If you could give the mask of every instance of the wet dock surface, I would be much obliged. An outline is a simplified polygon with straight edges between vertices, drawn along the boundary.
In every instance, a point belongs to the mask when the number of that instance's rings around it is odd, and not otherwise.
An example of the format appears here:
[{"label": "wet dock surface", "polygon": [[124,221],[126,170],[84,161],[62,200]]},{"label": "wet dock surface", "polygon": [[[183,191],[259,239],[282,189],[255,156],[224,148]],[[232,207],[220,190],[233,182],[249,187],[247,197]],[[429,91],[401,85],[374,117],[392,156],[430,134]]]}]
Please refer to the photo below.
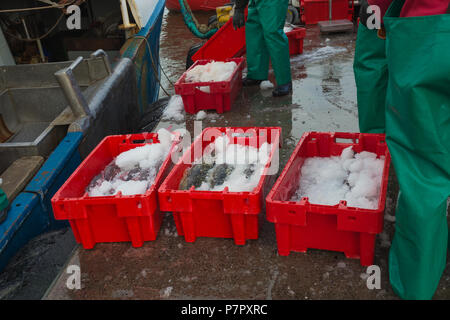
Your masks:
[{"label": "wet dock surface", "polygon": [[[195,243],[186,243],[183,237],[178,236],[172,216],[167,213],[157,241],[145,243],[143,247],[135,249],[128,243],[97,244],[93,250],[85,250],[78,246],[65,266],[78,265],[81,271],[81,290],[69,290],[66,285],[68,275],[64,268],[44,298],[51,299],[396,299],[388,281],[388,250],[393,236],[395,224],[392,218],[398,191],[395,173],[391,170],[387,201],[385,224],[383,234],[377,237],[374,264],[381,268],[381,289],[368,290],[366,268],[361,266],[358,260],[346,259],[343,253],[314,250],[310,250],[306,253],[292,253],[286,257],[278,256],[274,226],[266,220],[264,212],[260,214],[260,234],[258,240],[249,240],[245,246],[236,246],[232,239],[198,238]],[[318,26],[308,28],[304,46],[304,54],[292,58],[293,96],[273,98],[270,91],[263,91],[256,87],[243,89],[233,106],[232,111],[221,115],[209,112],[201,127],[218,126],[278,126],[282,128],[283,146],[280,152],[280,173],[302,134],[306,131],[358,131],[356,97],[356,90],[352,67],[356,33],[321,35]],[[167,75],[174,82],[184,72],[186,54],[190,46],[199,42],[184,25],[180,14],[165,14],[161,39],[161,61]],[[157,127],[185,128],[193,134],[195,116],[188,114],[183,122],[161,121]],[[447,267],[435,296],[436,299],[450,299],[450,268]],[[168,81],[162,76],[164,85],[170,94],[174,92]],[[199,21],[207,19],[208,15],[200,15]],[[274,81],[272,73],[269,78]]]}]

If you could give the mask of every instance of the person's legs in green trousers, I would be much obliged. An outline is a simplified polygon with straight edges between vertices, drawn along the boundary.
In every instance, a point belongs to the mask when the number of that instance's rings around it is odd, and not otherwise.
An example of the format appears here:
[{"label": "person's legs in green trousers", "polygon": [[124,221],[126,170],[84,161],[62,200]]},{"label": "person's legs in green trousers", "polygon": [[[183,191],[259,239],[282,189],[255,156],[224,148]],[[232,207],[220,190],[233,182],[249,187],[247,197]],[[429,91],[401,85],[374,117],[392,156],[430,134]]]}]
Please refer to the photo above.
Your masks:
[{"label": "person's legs in green trousers", "polygon": [[288,0],[251,0],[248,7],[248,15],[246,25],[246,35],[248,78],[258,80],[264,80],[268,78],[269,62],[269,57],[273,67],[277,84],[279,86],[285,85],[291,83],[291,73],[290,66],[289,45],[287,37],[283,31],[288,4]]},{"label": "person's legs in green trousers", "polygon": [[447,55],[450,51],[450,15],[444,15],[398,18],[403,2],[396,0],[384,18],[387,35],[386,50],[389,73],[386,118],[386,139],[399,183],[400,191],[396,212],[396,229],[389,256],[389,266],[390,282],[396,294],[405,299],[431,299],[439,283],[440,278],[446,265],[448,238],[448,227],[446,215],[447,199],[450,194],[450,62]]},{"label": "person's legs in green trousers", "polygon": [[247,64],[248,72],[247,76],[249,79],[260,80],[267,80],[268,75],[270,56],[266,46],[258,11],[254,1],[250,1],[248,8],[248,13],[247,20],[245,25],[246,39],[252,39],[251,41],[247,40],[246,41]]},{"label": "person's legs in green trousers", "polygon": [[360,132],[367,133],[385,133],[385,110],[388,75],[386,56],[385,40],[379,38],[376,29],[370,30],[361,23],[358,25],[358,32],[355,51],[354,66],[355,81],[357,89],[358,116]]}]

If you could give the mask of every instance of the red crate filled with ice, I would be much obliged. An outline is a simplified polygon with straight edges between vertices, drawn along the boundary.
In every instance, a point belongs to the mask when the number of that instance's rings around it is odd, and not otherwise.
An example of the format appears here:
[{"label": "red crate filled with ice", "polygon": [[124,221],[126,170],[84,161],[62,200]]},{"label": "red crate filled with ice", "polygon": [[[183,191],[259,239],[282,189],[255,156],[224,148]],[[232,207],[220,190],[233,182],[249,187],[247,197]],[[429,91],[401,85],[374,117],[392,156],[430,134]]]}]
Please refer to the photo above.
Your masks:
[{"label": "red crate filled with ice", "polygon": [[385,135],[379,134],[347,133],[329,133],[309,132],[304,134],[276,183],[267,197],[267,219],[275,224],[279,255],[289,255],[290,251],[305,252],[309,249],[319,249],[344,252],[348,258],[359,258],[362,265],[371,265],[373,261],[375,238],[376,234],[381,233],[383,228],[383,220],[390,162],[390,155],[385,140]]},{"label": "red crate filled with ice", "polygon": [[131,242],[134,247],[142,246],[143,242],[155,240],[163,218],[157,199],[157,190],[173,166],[170,155],[176,150],[179,136],[162,129],[155,133],[148,133],[112,136],[105,137],[80,165],[63,185],[51,200],[55,218],[59,220],[69,220],[72,230],[77,241],[87,249],[93,248],[96,243],[105,242]]},{"label": "red crate filled with ice", "polygon": [[184,235],[187,242],[194,242],[199,237],[233,238],[236,244],[243,245],[249,239],[258,239],[258,216],[264,205],[264,197],[278,169],[278,151],[280,140],[281,128],[206,128],[186,152],[160,187],[159,192],[160,205],[163,210],[173,212],[178,234]]},{"label": "red crate filled with ice", "polygon": [[198,60],[182,75],[175,85],[175,92],[182,97],[185,110],[187,113],[194,114],[201,110],[215,110],[219,113],[223,113],[231,110],[232,105],[242,87],[242,71],[244,67],[244,58],[231,58],[224,61],[204,60]]}]

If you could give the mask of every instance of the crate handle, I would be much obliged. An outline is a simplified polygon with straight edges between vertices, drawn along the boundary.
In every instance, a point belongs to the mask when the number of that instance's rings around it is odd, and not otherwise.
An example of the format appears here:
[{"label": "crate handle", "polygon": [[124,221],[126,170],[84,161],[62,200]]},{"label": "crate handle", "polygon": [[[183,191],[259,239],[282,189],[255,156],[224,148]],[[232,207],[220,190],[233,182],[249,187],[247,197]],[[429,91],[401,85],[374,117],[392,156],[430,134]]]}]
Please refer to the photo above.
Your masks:
[{"label": "crate handle", "polygon": [[130,142],[133,144],[140,144],[151,143],[155,143],[155,139],[153,138],[149,138],[151,139],[135,139]]},{"label": "crate handle", "polygon": [[344,144],[357,144],[359,143],[359,139],[357,138],[344,138],[336,137],[335,139],[335,143]]},{"label": "crate handle", "polygon": [[255,135],[252,133],[231,133],[231,136],[234,138],[247,138],[252,137]]}]

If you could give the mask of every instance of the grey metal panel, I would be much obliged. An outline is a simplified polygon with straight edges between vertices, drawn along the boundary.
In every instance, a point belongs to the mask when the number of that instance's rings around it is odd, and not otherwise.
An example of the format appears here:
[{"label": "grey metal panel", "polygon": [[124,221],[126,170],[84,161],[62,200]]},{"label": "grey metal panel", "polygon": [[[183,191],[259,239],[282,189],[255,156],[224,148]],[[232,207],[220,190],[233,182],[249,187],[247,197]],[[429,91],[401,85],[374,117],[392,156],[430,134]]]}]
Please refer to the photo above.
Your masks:
[{"label": "grey metal panel", "polygon": [[51,87],[49,88],[25,88],[9,89],[8,94],[14,106],[16,112],[21,122],[29,122],[34,121],[39,122],[43,121],[50,122],[63,111],[67,104],[66,99],[62,91],[59,87]]},{"label": "grey metal panel", "polygon": [[70,131],[83,131],[84,139],[80,147],[80,156],[85,157],[106,135],[119,134],[124,134],[136,131],[139,120],[139,113],[137,88],[135,67],[132,61],[127,58],[123,58],[118,63],[111,77],[101,84],[96,91],[89,104],[92,115],[89,119],[80,119],[71,125]]},{"label": "grey metal panel", "polygon": [[[24,65],[0,67],[0,88],[4,88],[0,94],[0,111],[7,126],[14,134],[8,141],[0,144],[0,172],[4,171],[13,161],[20,157],[38,155],[47,157],[65,136],[69,123],[60,120],[73,118],[66,114],[68,101],[54,74],[59,71],[70,66],[72,62],[63,62],[61,63],[54,63],[31,65]],[[96,96],[96,90],[109,78],[110,68],[105,56],[99,56],[81,61],[73,71],[73,77],[87,101]],[[61,121],[57,125],[51,124],[57,118]]]},{"label": "grey metal panel", "polygon": [[8,92],[9,91],[3,91],[0,96],[0,113],[2,116],[5,123],[9,129],[13,132],[17,130],[20,125],[20,119],[17,113],[13,103]]},{"label": "grey metal panel", "polygon": [[[58,71],[69,66],[73,61],[68,61],[66,62],[51,63],[28,65],[4,66],[0,68],[0,88],[25,88],[48,87],[59,87],[59,84],[54,74]],[[104,59],[101,57],[84,60],[74,72],[75,78],[80,86],[88,86],[95,82],[108,76],[108,72],[105,70]]]},{"label": "grey metal panel", "polygon": [[39,143],[11,143],[4,147],[0,148],[0,173],[7,169],[9,165],[19,158],[26,156],[32,156],[39,155],[48,156],[65,136],[67,134],[67,130],[68,126],[49,126],[45,128],[48,132],[40,134],[39,138]]}]

